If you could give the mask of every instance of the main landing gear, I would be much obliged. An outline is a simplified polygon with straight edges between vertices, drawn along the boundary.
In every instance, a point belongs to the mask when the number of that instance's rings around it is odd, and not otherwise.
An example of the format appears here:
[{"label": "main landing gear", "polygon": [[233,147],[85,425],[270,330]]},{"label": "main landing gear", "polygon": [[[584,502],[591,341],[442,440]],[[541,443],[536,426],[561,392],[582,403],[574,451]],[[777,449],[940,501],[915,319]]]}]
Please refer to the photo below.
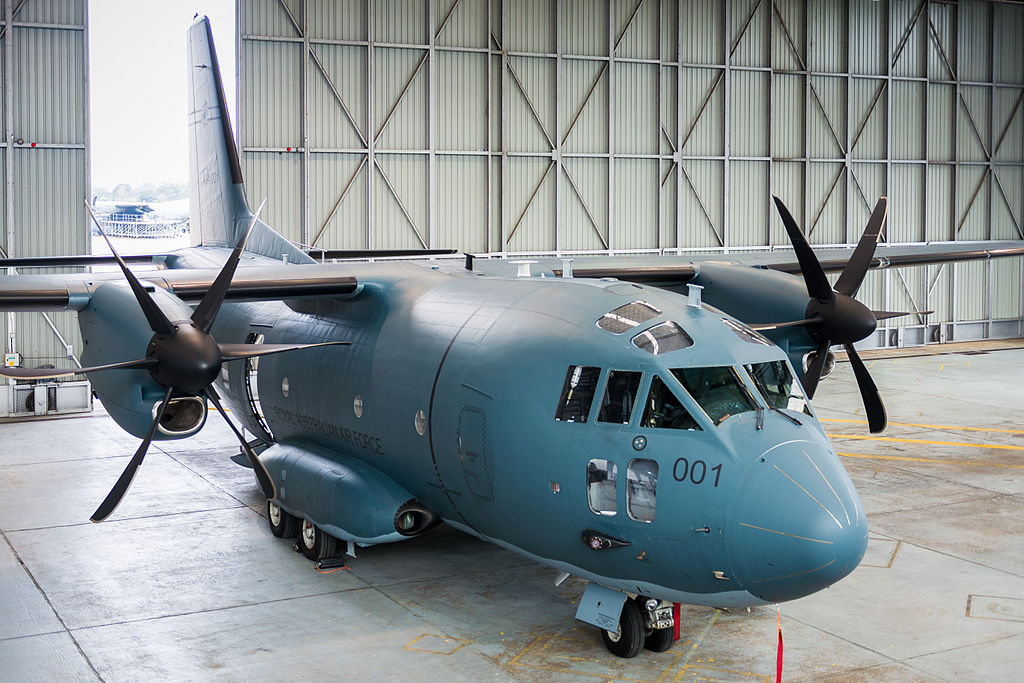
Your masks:
[{"label": "main landing gear", "polygon": [[654,652],[663,652],[669,649],[675,641],[675,620],[677,613],[672,603],[637,596],[624,602],[619,621],[619,628],[615,631],[602,630],[602,638],[608,650],[617,657],[630,658],[637,656],[641,649],[645,648]]},{"label": "main landing gear", "polygon": [[278,538],[293,539],[298,537],[297,547],[305,557],[311,560],[318,561],[336,555],[338,540],[325,532],[309,521],[290,514],[273,501],[267,501],[267,517],[271,532]]}]

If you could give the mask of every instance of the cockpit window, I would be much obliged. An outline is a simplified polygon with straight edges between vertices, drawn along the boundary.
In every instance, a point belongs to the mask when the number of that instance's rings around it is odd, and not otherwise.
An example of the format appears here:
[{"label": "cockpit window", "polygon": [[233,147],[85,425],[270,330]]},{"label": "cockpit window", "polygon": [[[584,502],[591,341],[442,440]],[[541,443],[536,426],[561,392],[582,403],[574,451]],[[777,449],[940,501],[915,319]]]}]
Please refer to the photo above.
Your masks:
[{"label": "cockpit window", "polygon": [[600,372],[600,368],[587,366],[570,366],[567,373],[555,419],[559,421],[585,423],[589,414],[596,386]]},{"label": "cockpit window", "polygon": [[810,411],[799,383],[795,381],[788,365],[783,361],[779,360],[749,365],[744,366],[768,404],[776,408],[804,412],[809,415]]},{"label": "cockpit window", "polygon": [[652,381],[651,388],[645,406],[641,426],[651,428],[675,429],[684,430],[701,430],[701,428],[680,402],[659,377],[655,376]]},{"label": "cockpit window", "polygon": [[642,373],[638,372],[616,371],[611,371],[608,378],[607,387],[597,418],[599,422],[626,424],[630,423],[633,407],[637,400],[637,396]]},{"label": "cockpit window", "polygon": [[673,369],[672,373],[717,426],[732,415],[756,409],[756,405],[731,366],[720,367],[697,367]]},{"label": "cockpit window", "polygon": [[725,325],[734,331],[737,335],[741,339],[750,343],[755,343],[770,346],[774,344],[764,336],[747,325],[737,321],[723,318],[722,321]]},{"label": "cockpit window", "polygon": [[632,343],[639,348],[655,355],[663,354],[694,345],[692,340],[675,322],[666,322],[657,325],[637,335],[632,339]]},{"label": "cockpit window", "polygon": [[601,317],[597,323],[599,327],[616,334],[625,332],[639,325],[660,315],[661,311],[642,301],[635,301],[619,307]]}]

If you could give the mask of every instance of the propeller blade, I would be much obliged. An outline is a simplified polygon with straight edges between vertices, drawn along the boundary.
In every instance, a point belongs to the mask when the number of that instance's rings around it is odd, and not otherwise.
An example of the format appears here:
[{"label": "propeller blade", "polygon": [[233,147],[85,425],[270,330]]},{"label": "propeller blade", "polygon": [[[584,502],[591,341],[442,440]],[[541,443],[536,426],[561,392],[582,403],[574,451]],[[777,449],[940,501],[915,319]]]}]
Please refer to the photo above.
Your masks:
[{"label": "propeller blade", "polygon": [[885,408],[877,388],[863,362],[860,358],[852,344],[844,345],[855,374],[865,408],[871,433],[879,433],[885,429],[887,422],[887,417]]},{"label": "propeller blade", "polygon": [[248,238],[255,225],[266,202],[265,198],[255,213],[219,274],[193,313],[191,318],[196,327],[208,334],[215,318],[223,302]]},{"label": "propeller blade", "polygon": [[227,415],[219,400],[218,394],[212,385],[205,388],[205,394],[214,404],[238,439],[253,469],[262,490],[268,500],[276,499],[276,488],[273,481],[264,465],[251,448],[241,433]]},{"label": "propeller blade", "polygon": [[105,520],[117,507],[131,484],[138,469],[141,465],[172,393],[173,389],[168,387],[152,423],[143,441],[110,492],[93,514],[90,520],[95,523]]},{"label": "propeller blade", "polygon": [[831,344],[827,339],[822,341],[817,350],[814,359],[803,376],[802,382],[807,398],[812,399],[821,376]]},{"label": "propeller blade", "polygon": [[809,295],[823,302],[830,302],[834,300],[834,292],[825,275],[818,260],[802,232],[784,204],[777,196],[773,197],[785,228],[793,245]]},{"label": "propeller blade", "polygon": [[127,265],[117,252],[109,238],[103,230],[89,202],[85,200],[85,205],[92,219],[106,242],[127,280],[153,332],[169,336],[175,332],[176,328],[157,305],[133,273],[129,270]]},{"label": "propeller blade", "polygon": [[825,319],[819,313],[811,317],[799,320],[775,323],[748,324],[748,327],[758,331],[769,331],[781,328],[800,326],[809,326],[821,323]]},{"label": "propeller blade", "polygon": [[269,355],[291,351],[318,347],[344,345],[349,345],[353,342],[343,341],[302,344],[230,344],[224,343],[218,344],[223,361],[227,361]]},{"label": "propeller blade", "polygon": [[48,368],[33,369],[0,367],[0,377],[5,377],[17,379],[49,379],[82,375],[98,371],[117,369],[147,368],[154,366],[157,362],[155,358],[146,358],[137,360],[75,369],[63,370]]},{"label": "propeller blade", "polygon": [[835,284],[835,290],[851,297],[855,297],[862,283],[873,258],[881,231],[886,219],[888,203],[887,197],[881,197],[877,202],[863,234],[852,256]]},{"label": "propeller blade", "polygon": [[917,315],[921,316],[933,314],[935,312],[931,310],[925,310],[927,311],[907,312],[874,311],[871,311],[877,320],[884,320],[909,315]]}]

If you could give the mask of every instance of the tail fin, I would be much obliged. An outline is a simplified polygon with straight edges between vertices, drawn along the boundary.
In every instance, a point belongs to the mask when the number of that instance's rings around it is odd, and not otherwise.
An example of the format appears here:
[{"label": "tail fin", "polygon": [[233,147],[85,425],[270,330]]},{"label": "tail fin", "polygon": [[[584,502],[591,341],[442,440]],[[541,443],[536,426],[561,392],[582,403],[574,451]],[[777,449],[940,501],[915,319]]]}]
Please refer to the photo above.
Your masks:
[{"label": "tail fin", "polygon": [[[253,216],[246,202],[241,169],[227,111],[226,100],[209,22],[206,17],[201,17],[189,29],[187,39],[189,70],[189,151],[191,232],[193,246],[234,246]],[[265,224],[259,220],[246,244],[248,251],[279,259],[286,254],[290,263],[314,262],[311,258]]]}]

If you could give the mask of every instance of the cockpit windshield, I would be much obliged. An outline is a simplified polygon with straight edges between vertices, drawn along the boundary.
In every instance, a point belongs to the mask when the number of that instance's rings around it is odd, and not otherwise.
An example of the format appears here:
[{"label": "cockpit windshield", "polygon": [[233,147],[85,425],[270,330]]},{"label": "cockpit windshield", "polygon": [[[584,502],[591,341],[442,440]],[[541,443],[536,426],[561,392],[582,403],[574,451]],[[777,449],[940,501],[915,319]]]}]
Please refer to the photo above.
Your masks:
[{"label": "cockpit windshield", "polygon": [[721,367],[695,367],[674,369],[670,371],[706,413],[715,425],[719,425],[725,420],[736,414],[755,410],[757,405],[731,366]]},{"label": "cockpit windshield", "polygon": [[745,368],[764,397],[765,401],[774,408],[791,410],[811,414],[800,386],[791,373],[787,364],[783,361],[774,361],[745,365]]}]

